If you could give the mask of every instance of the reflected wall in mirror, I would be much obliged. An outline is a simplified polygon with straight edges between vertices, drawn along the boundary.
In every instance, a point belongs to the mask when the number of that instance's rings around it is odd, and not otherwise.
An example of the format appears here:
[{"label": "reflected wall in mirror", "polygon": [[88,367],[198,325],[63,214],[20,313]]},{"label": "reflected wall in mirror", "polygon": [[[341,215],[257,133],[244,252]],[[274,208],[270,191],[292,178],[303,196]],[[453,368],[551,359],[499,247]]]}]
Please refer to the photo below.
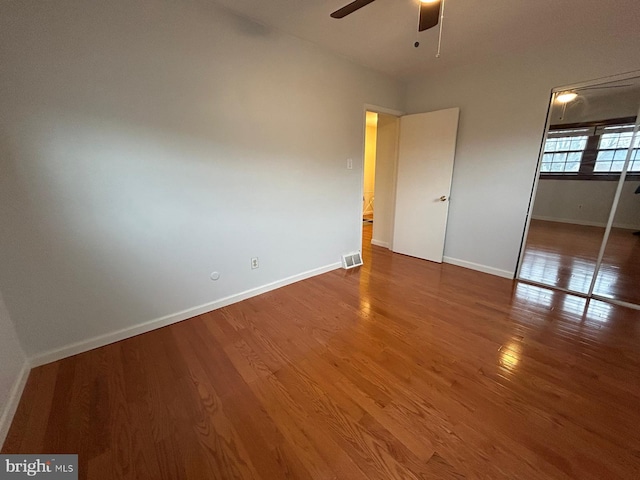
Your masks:
[{"label": "reflected wall in mirror", "polygon": [[578,88],[555,89],[549,111],[548,129],[545,135],[528,227],[518,270],[518,278],[524,280],[587,295],[596,294],[607,298],[640,304],[640,295],[636,286],[640,284],[640,236],[633,233],[640,230],[640,195],[634,193],[640,182],[640,155],[637,148],[639,139],[634,140],[635,148],[630,148],[640,104],[640,77],[626,77],[611,82],[584,84]]}]

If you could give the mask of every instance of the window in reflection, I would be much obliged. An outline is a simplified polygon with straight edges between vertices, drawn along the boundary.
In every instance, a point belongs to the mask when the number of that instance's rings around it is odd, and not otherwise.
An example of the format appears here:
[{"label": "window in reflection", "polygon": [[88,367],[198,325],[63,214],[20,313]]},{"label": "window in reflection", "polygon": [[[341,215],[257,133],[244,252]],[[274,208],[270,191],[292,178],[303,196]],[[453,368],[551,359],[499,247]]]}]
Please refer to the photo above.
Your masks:
[{"label": "window in reflection", "polygon": [[542,248],[538,249],[531,245],[527,251],[523,261],[520,277],[521,278],[578,292],[586,293],[590,286],[595,267],[595,259],[593,260],[552,252]]},{"label": "window in reflection", "polygon": [[517,283],[514,295],[517,300],[542,307],[549,310],[554,309],[561,313],[567,314],[582,321],[589,320],[599,323],[608,321],[611,317],[614,310],[619,307],[600,301],[594,299],[590,299],[542,287],[521,283]]},{"label": "window in reflection", "polygon": [[[613,76],[606,81],[585,82],[579,85],[558,87],[552,95],[549,107],[548,126],[543,139],[539,174],[530,210],[530,220],[519,263],[518,278],[586,295],[640,305],[640,241],[636,232],[640,231],[640,136],[637,129],[640,104],[640,76],[636,73]],[[589,309],[588,303],[573,302],[567,309]],[[570,97],[560,101],[562,93],[572,93]]]},{"label": "window in reflection", "polygon": [[585,312],[587,304],[587,299],[582,297],[567,294],[563,296],[562,303],[562,311],[568,313],[578,316],[582,316]]},{"label": "window in reflection", "polygon": [[608,303],[596,300],[591,300],[589,303],[586,318],[598,322],[606,322],[610,320],[614,312],[618,307]]},{"label": "window in reflection", "polygon": [[546,140],[544,150],[541,167],[541,172],[545,173],[570,172],[579,172],[581,159],[588,140],[588,135],[584,135],[584,129],[576,129],[564,130],[549,133]]},{"label": "window in reflection", "polygon": [[515,291],[515,298],[525,303],[531,303],[543,307],[550,307],[552,304],[554,295],[558,292],[549,289],[523,283],[517,283]]},{"label": "window in reflection", "polygon": [[[633,136],[634,124],[628,124],[626,125],[601,127],[603,132],[600,137],[598,151],[595,165],[594,172],[621,172],[624,166],[628,150]],[[639,153],[640,137],[634,140],[634,147],[631,158],[631,162],[628,168],[629,172],[640,172],[640,157]]]},{"label": "window in reflection", "polygon": [[560,255],[533,248],[530,248],[526,253],[521,272],[522,278],[534,281],[540,281],[547,280],[553,284],[558,278],[558,272],[560,264]]},{"label": "window in reflection", "polygon": [[573,257],[570,261],[570,273],[568,276],[568,284],[566,288],[571,291],[584,293],[588,292],[592,280],[592,276],[595,270],[595,262],[593,261]]}]

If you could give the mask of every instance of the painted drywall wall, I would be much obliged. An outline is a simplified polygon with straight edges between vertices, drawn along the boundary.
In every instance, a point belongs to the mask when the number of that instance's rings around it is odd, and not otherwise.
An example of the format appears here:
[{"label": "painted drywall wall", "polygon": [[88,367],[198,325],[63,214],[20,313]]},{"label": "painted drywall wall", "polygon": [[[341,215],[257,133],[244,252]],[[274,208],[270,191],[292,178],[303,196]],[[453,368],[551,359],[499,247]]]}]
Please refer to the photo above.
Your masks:
[{"label": "painted drywall wall", "polygon": [[[610,213],[618,183],[613,181],[561,180],[546,179],[539,182],[533,209],[533,217],[537,219],[594,226],[606,226]],[[631,180],[624,182],[622,191],[614,219],[614,226],[636,230],[640,228],[640,195],[634,193],[640,182]]]},{"label": "painted drywall wall", "polygon": [[387,114],[378,114],[376,156],[376,166],[375,215],[372,236],[372,243],[379,246],[390,248],[392,243],[394,219],[396,183],[399,129],[400,122],[398,117]]},{"label": "painted drywall wall", "polygon": [[365,134],[364,164],[363,187],[363,214],[374,214],[375,181],[376,161],[377,116],[377,114],[373,112],[367,112],[367,116]]},{"label": "painted drywall wall", "polygon": [[530,44],[528,48],[509,58],[500,58],[414,77],[407,81],[405,109],[409,114],[460,106],[461,112],[445,251],[445,260],[508,277],[514,274],[523,233],[552,88],[633,70],[640,68],[636,47],[640,44],[640,30],[625,6],[636,8],[632,2],[622,2],[605,16],[595,16],[589,11],[574,12],[570,21],[584,23],[582,36],[568,37],[560,44],[539,40]]},{"label": "painted drywall wall", "polygon": [[[243,19],[204,1],[181,2],[112,0],[103,3],[76,0],[42,1],[1,2],[0,7],[0,63],[3,94],[0,98],[0,287],[22,343],[30,357],[202,305],[319,268],[336,266],[343,253],[359,249],[362,200],[363,107],[367,103],[397,108],[401,102],[401,84],[305,42]],[[250,257],[259,257],[259,269],[250,269]],[[354,169],[346,169],[346,158],[354,158]],[[209,279],[213,271],[221,273],[218,281]]]},{"label": "painted drywall wall", "polygon": [[1,295],[0,296],[0,446],[3,444],[17,405],[22,390],[24,377],[26,373],[26,358],[18,339],[14,326]]}]

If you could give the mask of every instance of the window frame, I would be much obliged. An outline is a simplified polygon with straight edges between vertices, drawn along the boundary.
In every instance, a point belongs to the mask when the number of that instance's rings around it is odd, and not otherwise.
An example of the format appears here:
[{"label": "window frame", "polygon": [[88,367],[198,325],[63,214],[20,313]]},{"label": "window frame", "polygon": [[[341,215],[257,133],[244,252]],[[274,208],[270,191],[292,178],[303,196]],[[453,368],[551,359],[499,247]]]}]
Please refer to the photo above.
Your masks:
[{"label": "window frame", "polygon": [[[548,134],[556,130],[567,130],[585,128],[593,129],[587,140],[587,143],[583,151],[578,172],[542,172],[540,167],[540,179],[559,180],[585,180],[608,181],[619,181],[622,172],[604,172],[600,173],[594,171],[595,164],[599,149],[600,133],[596,133],[600,130],[598,127],[635,124],[637,117],[633,116],[590,122],[586,122],[566,124],[555,124],[550,126],[542,144],[540,158],[541,165],[544,154],[544,150]],[[628,171],[625,178],[635,180],[640,179],[640,172],[632,172]]]}]

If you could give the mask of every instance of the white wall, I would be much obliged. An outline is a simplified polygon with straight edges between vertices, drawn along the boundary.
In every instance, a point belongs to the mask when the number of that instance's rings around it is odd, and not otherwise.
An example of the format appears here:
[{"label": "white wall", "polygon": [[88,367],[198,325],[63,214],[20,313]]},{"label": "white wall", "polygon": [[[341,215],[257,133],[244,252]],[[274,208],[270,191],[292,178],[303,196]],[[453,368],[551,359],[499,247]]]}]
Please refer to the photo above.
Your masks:
[{"label": "white wall", "polygon": [[[239,18],[207,3],[115,0],[104,2],[32,0],[0,3],[0,231],[0,288],[27,354],[33,356],[147,322],[202,305],[321,267],[334,268],[342,253],[356,250],[360,244],[363,125],[362,109],[366,103],[396,108],[401,104],[400,84],[301,41]],[[250,257],[259,256],[260,269],[250,270]],[[214,269],[222,274],[216,283],[208,277]],[[348,157],[354,158],[354,170],[345,169]]]},{"label": "white wall", "polygon": [[[533,209],[533,217],[538,219],[561,222],[595,226],[606,226],[610,213],[618,183],[614,181],[564,180],[558,180],[546,179],[539,182]],[[640,229],[640,195],[634,194],[640,182],[636,181],[625,181],[614,219],[614,226],[621,228]]]},{"label": "white wall", "polygon": [[26,363],[26,358],[20,344],[12,321],[8,313],[1,295],[0,296],[0,448],[4,441],[20,397],[28,371]]},{"label": "white wall", "polygon": [[509,58],[495,57],[491,60],[413,78],[408,81],[405,108],[410,113],[460,106],[461,112],[445,252],[445,257],[450,261],[498,274],[513,275],[517,261],[546,118],[547,108],[552,88],[640,68],[637,47],[640,43],[640,31],[633,17],[620,8],[619,15],[594,15],[587,11],[575,11],[571,22],[586,22],[582,37],[566,37],[562,43],[555,44],[543,39],[531,44],[529,49]]}]

